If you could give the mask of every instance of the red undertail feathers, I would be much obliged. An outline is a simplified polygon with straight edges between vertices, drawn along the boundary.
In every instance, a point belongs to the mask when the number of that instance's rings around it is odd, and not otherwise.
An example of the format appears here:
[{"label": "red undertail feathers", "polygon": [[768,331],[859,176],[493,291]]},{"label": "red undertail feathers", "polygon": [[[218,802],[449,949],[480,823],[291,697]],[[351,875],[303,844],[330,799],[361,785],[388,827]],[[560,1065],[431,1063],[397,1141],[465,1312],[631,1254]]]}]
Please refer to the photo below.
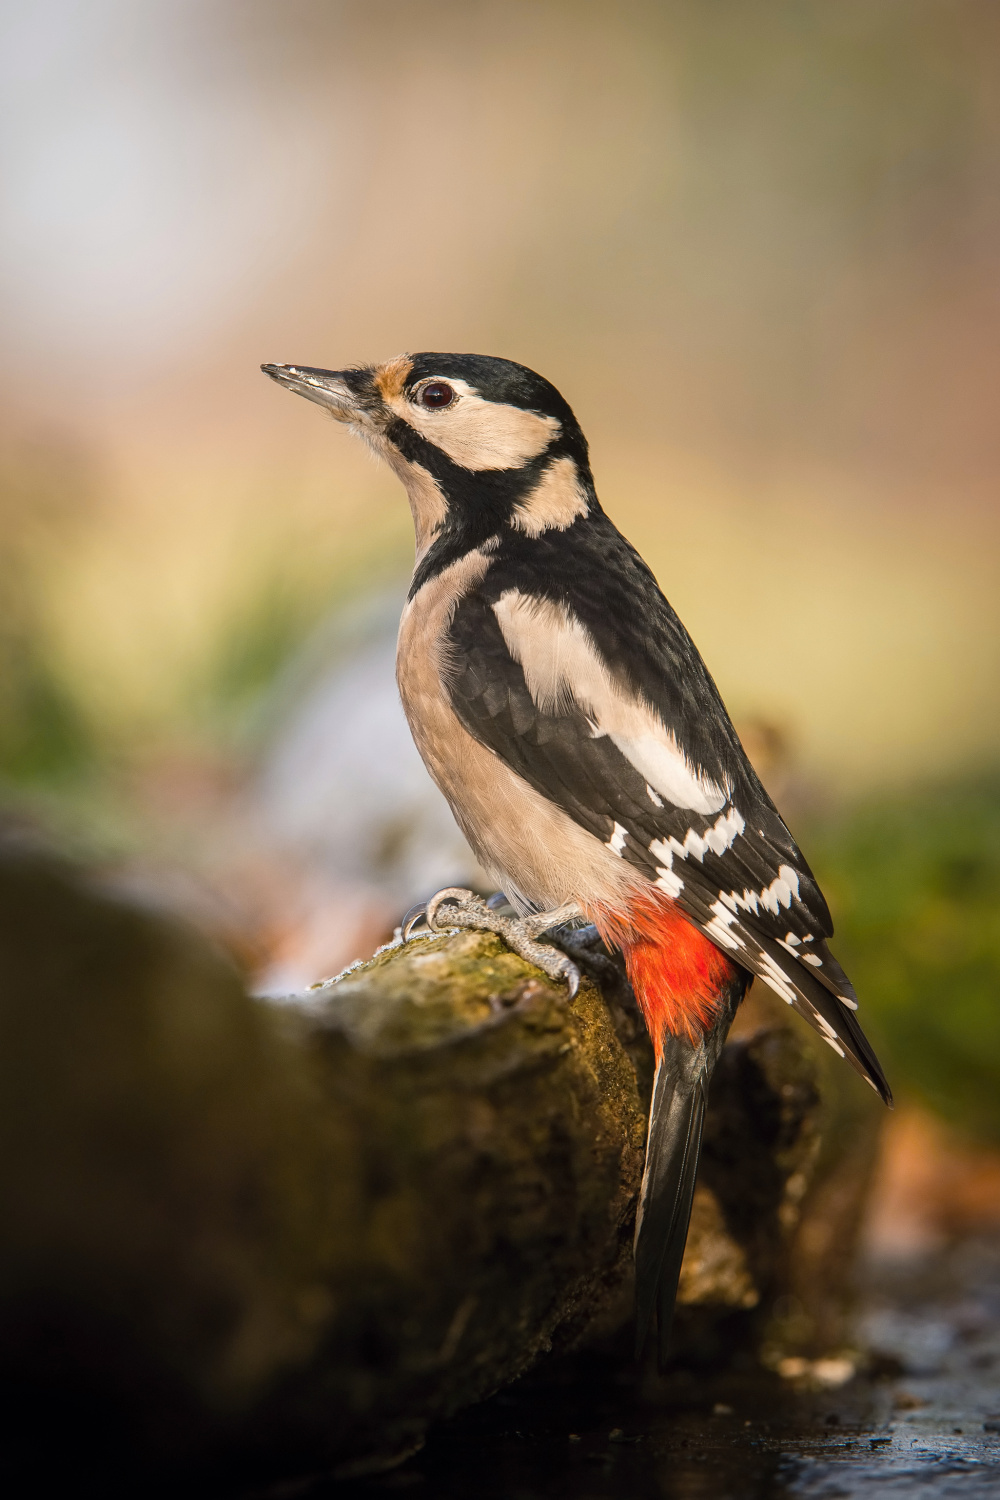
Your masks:
[{"label": "red undertail feathers", "polygon": [[633,901],[626,911],[594,913],[593,918],[603,941],[622,950],[628,975],[659,1060],[662,1054],[665,1035],[685,1036],[694,1046],[719,1017],[720,998],[737,975],[736,966],[688,920],[669,898],[653,895]]}]

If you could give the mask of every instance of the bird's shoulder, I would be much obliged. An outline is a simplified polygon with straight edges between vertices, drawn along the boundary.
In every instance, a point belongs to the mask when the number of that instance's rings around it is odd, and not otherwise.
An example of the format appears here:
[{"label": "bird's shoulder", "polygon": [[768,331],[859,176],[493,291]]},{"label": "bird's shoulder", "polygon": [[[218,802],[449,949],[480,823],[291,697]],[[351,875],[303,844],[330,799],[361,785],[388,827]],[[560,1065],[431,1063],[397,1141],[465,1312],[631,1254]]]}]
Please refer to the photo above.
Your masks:
[{"label": "bird's shoulder", "polygon": [[475,591],[479,602],[494,610],[503,598],[539,601],[533,617],[526,617],[525,629],[541,640],[559,633],[559,615],[584,632],[607,676],[627,695],[653,708],[690,760],[709,776],[752,788],[767,800],[747,758],[715,682],[689,632],[662,591],[651,568],[600,509],[566,530],[531,538],[508,532],[500,537],[488,569]]}]

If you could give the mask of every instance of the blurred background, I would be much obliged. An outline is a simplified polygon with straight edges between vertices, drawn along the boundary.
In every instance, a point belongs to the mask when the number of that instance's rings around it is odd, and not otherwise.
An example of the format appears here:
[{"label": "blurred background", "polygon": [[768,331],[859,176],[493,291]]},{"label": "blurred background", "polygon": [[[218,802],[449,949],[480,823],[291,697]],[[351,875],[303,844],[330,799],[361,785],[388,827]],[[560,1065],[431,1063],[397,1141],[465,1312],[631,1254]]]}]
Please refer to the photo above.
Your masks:
[{"label": "blurred background", "polygon": [[436,5],[328,0],[2,0],[0,295],[5,331],[0,428],[0,798],[4,816],[101,865],[122,887],[183,912],[224,945],[262,992],[298,989],[373,951],[411,903],[476,870],[409,744],[392,683],[392,639],[413,553],[409,514],[398,484],[305,402],[291,400],[257,371],[262,360],[335,366],[424,349],[493,352],[536,367],[563,389],[589,435],[602,503],[647,558],[707,658],[761,771],[831,895],[844,960],[903,1105],[894,1126],[898,1162],[878,1234],[922,1244],[1000,1215],[1000,609],[1000,419],[1000,14],[991,0],[800,0],[799,4],[630,0],[439,0]]}]

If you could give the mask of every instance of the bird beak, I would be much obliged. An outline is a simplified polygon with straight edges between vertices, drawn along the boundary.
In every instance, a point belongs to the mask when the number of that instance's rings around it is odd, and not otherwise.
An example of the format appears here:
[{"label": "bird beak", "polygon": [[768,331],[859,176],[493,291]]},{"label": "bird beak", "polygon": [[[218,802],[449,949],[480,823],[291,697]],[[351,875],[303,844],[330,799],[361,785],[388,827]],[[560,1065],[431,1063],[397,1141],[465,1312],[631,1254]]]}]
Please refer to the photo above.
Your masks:
[{"label": "bird beak", "polygon": [[333,371],[292,365],[262,364],[262,371],[281,385],[328,410],[338,421],[356,421],[362,414],[358,388],[366,372],[352,370],[346,371]]}]

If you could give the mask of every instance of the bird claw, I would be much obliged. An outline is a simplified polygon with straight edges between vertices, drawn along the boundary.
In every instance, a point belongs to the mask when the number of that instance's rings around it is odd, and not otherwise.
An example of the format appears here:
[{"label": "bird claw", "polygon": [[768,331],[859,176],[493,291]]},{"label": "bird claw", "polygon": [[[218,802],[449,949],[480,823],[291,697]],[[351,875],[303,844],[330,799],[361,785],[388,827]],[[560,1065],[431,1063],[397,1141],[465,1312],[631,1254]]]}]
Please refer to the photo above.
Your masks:
[{"label": "bird claw", "polygon": [[458,910],[452,916],[457,916],[459,912],[476,912],[480,909],[492,917],[483,901],[470,890],[464,888],[450,887],[437,892],[426,904],[424,916],[426,924],[431,931],[436,932],[446,931],[450,928],[472,925],[462,921],[438,922],[438,914],[440,907],[446,903],[453,903]]},{"label": "bird claw", "polygon": [[402,926],[403,940],[408,942],[417,923],[422,919],[432,934],[457,929],[490,931],[501,937],[514,952],[543,971],[551,980],[567,983],[569,999],[575,998],[580,984],[580,971],[572,959],[551,944],[537,941],[544,932],[580,915],[579,908],[567,906],[550,913],[542,913],[519,919],[500,915],[491,909],[487,902],[467,889],[452,887],[437,892],[424,907],[408,915]]},{"label": "bird claw", "polygon": [[405,944],[413,938],[415,928],[422,922],[426,921],[426,903],[421,903],[420,905],[410,908],[404,917],[399,928],[400,941]]}]

